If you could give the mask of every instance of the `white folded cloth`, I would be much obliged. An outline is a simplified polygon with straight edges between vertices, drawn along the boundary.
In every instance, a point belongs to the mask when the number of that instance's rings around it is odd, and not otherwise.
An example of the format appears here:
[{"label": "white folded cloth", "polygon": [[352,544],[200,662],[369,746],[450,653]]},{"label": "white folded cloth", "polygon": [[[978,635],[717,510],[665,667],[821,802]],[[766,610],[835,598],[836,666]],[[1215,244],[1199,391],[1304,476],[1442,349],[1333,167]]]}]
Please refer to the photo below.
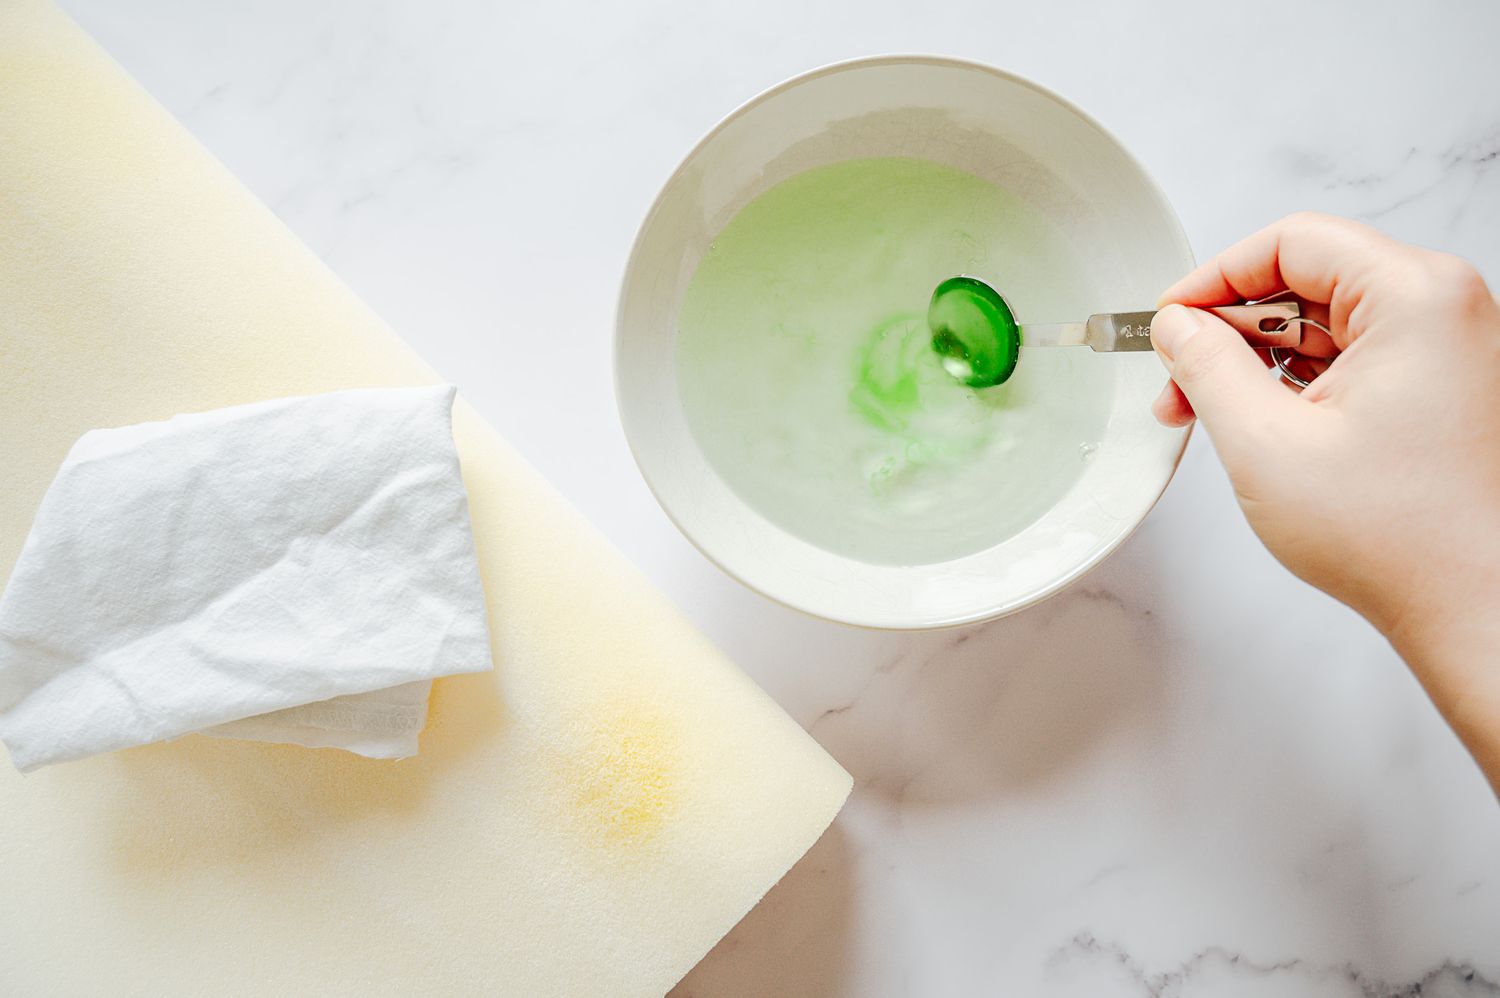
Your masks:
[{"label": "white folded cloth", "polygon": [[0,602],[0,738],[21,770],[197,732],[348,750],[378,758],[414,755],[432,678],[492,668],[486,612],[451,424],[452,386],[356,390],[250,404],[84,435],[70,452],[44,499]]}]

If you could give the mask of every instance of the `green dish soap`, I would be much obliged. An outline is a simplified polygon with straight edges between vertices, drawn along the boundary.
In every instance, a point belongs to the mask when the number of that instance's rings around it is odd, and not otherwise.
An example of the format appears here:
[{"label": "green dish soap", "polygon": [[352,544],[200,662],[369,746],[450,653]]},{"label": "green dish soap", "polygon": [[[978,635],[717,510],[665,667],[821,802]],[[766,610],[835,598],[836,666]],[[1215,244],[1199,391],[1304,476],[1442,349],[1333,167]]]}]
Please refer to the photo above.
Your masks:
[{"label": "green dish soap", "polygon": [[[1016,316],[1069,316],[1093,296],[1073,247],[1027,201],[977,175],[924,159],[878,158],[833,162],[794,175],[759,193],[719,229],[699,260],[677,315],[675,362],[681,410],[694,443],[721,482],[766,521],[822,550],[875,564],[916,565],[952,560],[991,548],[1022,531],[1055,506],[1089,465],[1084,448],[1100,440],[1111,409],[1119,362],[1084,350],[1028,350],[1025,363],[1013,368],[1017,347],[986,346],[954,316],[944,323],[967,350],[969,384],[946,371],[925,314],[935,287],[958,274],[1003,287]],[[963,299],[938,303],[979,319],[1009,316],[971,285]]]},{"label": "green dish soap", "polygon": [[948,373],[972,388],[980,389],[1004,384],[1016,370],[1021,342],[1021,331],[1010,308],[1002,296],[987,283],[968,276],[958,276],[943,281],[935,289],[930,300],[927,316],[932,348],[939,354]]}]

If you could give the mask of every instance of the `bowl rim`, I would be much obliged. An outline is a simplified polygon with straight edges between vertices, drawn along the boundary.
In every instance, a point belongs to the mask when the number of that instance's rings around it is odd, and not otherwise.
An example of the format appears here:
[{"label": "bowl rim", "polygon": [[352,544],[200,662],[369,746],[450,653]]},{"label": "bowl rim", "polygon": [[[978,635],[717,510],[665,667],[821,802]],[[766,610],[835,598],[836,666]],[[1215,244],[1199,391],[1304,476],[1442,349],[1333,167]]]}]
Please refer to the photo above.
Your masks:
[{"label": "bowl rim", "polygon": [[1079,581],[1127,542],[1146,520],[1177,473],[1196,423],[1186,427],[1159,489],[1130,525],[1088,557],[1040,588],[969,611],[917,624],[891,622],[875,614],[863,617],[835,615],[806,606],[753,584],[707,549],[681,521],[663,496],[643,461],[625,411],[621,380],[621,362],[626,294],[644,239],[671,189],[703,149],[735,121],[772,98],[818,78],[857,69],[902,65],[925,65],[982,72],[1034,92],[1057,103],[1112,144],[1133,167],[1170,222],[1169,228],[1186,260],[1197,261],[1178,214],[1155,177],[1123,142],[1088,112],[1055,91],[1024,76],[978,60],[928,53],[892,53],[861,56],[834,61],[788,77],[748,98],[716,121],[682,157],[660,186],[636,231],[619,280],[611,345],[611,375],[617,418],[633,462],[657,505],[678,532],[710,563],[748,590],[805,616],[854,628],[896,632],[931,631],[959,628],[998,619],[1034,606]]}]

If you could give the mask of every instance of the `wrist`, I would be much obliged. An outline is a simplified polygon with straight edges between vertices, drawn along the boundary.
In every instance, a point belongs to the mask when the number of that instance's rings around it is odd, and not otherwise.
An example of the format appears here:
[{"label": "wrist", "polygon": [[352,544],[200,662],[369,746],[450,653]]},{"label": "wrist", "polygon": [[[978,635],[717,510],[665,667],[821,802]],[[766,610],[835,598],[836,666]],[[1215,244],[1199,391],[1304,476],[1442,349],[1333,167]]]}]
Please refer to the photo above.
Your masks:
[{"label": "wrist", "polygon": [[1474,757],[1496,791],[1500,794],[1500,565],[1496,569],[1468,579],[1434,599],[1412,602],[1392,625],[1382,629],[1395,650],[1404,659],[1441,713]]}]

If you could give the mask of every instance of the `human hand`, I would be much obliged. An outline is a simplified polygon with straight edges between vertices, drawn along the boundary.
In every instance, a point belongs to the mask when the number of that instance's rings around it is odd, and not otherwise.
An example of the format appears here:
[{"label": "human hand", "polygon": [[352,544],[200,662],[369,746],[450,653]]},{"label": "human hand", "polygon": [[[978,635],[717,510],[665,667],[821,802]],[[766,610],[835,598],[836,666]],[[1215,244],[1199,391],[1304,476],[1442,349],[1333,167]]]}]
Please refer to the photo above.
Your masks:
[{"label": "human hand", "polygon": [[[1500,789],[1500,308],[1475,269],[1457,258],[1402,244],[1365,225],[1324,215],[1296,214],[1275,223],[1206,262],[1163,294],[1164,309],[1153,322],[1153,343],[1172,378],[1153,410],[1169,426],[1201,419],[1230,475],[1237,497],[1253,528],[1274,555],[1300,577],[1352,606],[1392,640]],[[1337,359],[1298,396],[1267,374],[1265,362],[1229,326],[1197,307],[1260,299],[1288,289],[1307,303],[1326,305],[1330,335],[1309,335],[1302,350]]]}]

